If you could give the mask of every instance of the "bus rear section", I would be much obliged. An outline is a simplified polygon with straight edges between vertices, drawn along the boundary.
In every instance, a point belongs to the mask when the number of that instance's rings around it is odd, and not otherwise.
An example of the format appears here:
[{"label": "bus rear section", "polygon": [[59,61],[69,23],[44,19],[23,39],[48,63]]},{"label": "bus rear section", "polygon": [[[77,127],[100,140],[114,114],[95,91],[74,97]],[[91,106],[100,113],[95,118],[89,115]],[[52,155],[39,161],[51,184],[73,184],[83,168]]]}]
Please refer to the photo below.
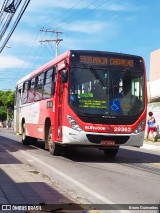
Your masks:
[{"label": "bus rear section", "polygon": [[[51,154],[57,154],[61,152],[62,146],[90,146],[104,150],[104,155],[111,157],[115,156],[118,152],[120,146],[130,146],[139,147],[143,145],[146,119],[146,77],[144,61],[141,57],[126,54],[95,51],[72,50],[67,52],[66,56],[60,60],[54,61],[49,65],[56,67],[54,83],[54,91],[52,95],[49,99],[41,97],[41,100],[37,100],[32,104],[37,104],[40,110],[37,116],[37,126],[41,122],[41,137],[37,136],[37,138],[45,139],[45,143]],[[29,135],[29,123],[27,131],[25,131],[28,137],[34,138],[36,133]],[[42,87],[42,93],[44,93],[44,84]],[[43,106],[49,105],[48,109]],[[46,72],[46,70],[41,70],[41,72]],[[48,120],[46,121],[46,116]]]}]

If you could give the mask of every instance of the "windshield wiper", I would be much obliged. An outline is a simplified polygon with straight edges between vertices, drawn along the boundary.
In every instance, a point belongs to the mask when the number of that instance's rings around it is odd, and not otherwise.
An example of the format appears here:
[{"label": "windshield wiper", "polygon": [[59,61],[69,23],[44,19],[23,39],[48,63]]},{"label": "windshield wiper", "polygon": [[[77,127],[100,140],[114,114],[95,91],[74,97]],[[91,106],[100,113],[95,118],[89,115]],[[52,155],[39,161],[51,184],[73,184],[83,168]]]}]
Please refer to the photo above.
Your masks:
[{"label": "windshield wiper", "polygon": [[127,69],[125,70],[124,71],[122,74],[113,86],[113,88],[116,87],[117,84],[119,83],[120,79],[123,79],[127,72],[128,71],[130,70]]},{"label": "windshield wiper", "polygon": [[95,71],[94,67],[90,67],[90,70],[96,79],[100,80],[100,82],[103,87],[107,87],[107,84],[103,79],[97,71],[96,73],[96,69]]}]

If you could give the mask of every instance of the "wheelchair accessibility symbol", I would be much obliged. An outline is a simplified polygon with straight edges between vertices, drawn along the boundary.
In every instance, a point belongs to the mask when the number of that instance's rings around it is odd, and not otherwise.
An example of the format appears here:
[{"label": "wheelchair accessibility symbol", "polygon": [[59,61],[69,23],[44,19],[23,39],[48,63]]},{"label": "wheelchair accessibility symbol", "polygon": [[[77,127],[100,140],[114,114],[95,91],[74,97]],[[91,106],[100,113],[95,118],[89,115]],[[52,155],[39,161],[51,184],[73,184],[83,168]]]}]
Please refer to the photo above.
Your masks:
[{"label": "wheelchair accessibility symbol", "polygon": [[113,100],[115,101],[110,101],[110,110],[113,111],[120,111],[120,101],[118,100]]}]

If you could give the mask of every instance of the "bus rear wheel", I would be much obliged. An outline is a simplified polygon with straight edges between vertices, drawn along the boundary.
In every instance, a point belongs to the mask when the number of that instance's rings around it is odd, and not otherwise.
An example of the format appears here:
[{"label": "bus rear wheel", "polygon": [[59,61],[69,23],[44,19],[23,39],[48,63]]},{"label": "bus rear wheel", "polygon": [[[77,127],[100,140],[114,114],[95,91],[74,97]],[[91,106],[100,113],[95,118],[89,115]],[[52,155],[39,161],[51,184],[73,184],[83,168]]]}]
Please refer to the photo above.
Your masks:
[{"label": "bus rear wheel", "polygon": [[114,158],[118,152],[119,151],[119,147],[115,147],[117,148],[109,148],[103,149],[103,151],[106,157],[110,158]]},{"label": "bus rear wheel", "polygon": [[26,135],[26,130],[25,123],[23,123],[22,128],[22,144],[25,145],[29,145],[31,141],[31,138],[30,137]]},{"label": "bus rear wheel", "polygon": [[52,127],[50,127],[49,130],[48,137],[47,138],[48,148],[51,155],[58,155],[60,152],[60,145],[55,142],[53,142],[52,137]]}]

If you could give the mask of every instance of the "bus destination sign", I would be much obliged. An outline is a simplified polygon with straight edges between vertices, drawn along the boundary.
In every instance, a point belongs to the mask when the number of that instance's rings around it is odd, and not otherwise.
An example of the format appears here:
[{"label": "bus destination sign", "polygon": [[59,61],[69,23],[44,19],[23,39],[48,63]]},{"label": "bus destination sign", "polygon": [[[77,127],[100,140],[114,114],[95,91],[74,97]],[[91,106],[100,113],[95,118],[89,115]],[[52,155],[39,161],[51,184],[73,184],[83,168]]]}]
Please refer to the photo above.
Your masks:
[{"label": "bus destination sign", "polygon": [[134,66],[134,61],[130,59],[116,58],[111,58],[96,56],[80,56],[80,63],[94,64],[97,65],[104,65],[117,66],[132,67]]}]

